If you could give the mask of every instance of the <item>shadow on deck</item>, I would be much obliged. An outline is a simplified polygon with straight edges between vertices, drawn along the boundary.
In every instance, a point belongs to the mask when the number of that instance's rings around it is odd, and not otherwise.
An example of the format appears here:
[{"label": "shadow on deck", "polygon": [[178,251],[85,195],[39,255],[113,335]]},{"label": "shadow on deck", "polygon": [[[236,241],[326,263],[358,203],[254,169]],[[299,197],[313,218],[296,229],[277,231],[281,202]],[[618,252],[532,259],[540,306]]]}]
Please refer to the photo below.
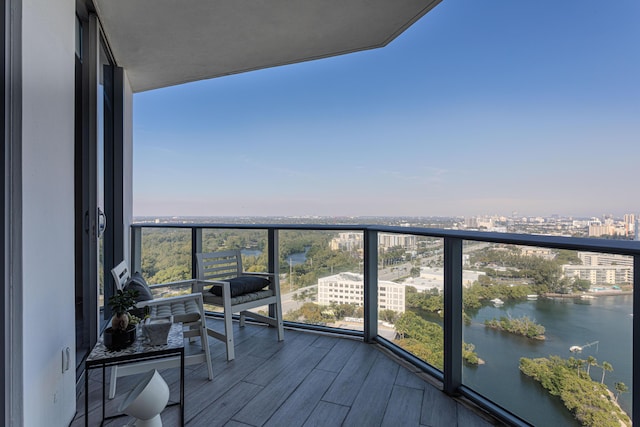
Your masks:
[{"label": "shadow on deck", "polygon": [[[423,374],[377,345],[371,345],[352,339],[287,329],[284,342],[276,342],[276,330],[251,324],[241,330],[235,322],[236,360],[226,363],[223,343],[209,339],[213,359],[214,381],[208,381],[205,364],[187,366],[185,370],[185,426],[406,426],[490,426],[498,423],[471,406],[447,396]],[[99,425],[102,397],[101,370],[91,370],[89,401],[90,425]],[[118,379],[117,398],[107,402],[107,415],[114,414],[123,398],[138,380],[138,375]],[[171,389],[171,402],[179,399],[179,369],[169,369],[160,371]],[[179,406],[170,406],[162,412],[164,426],[179,426]],[[84,426],[84,394],[80,393],[77,403],[77,415],[70,426]],[[105,422],[105,426],[120,426],[133,420],[129,417],[122,417]],[[208,318],[208,323],[216,329],[223,327],[221,321]]]}]

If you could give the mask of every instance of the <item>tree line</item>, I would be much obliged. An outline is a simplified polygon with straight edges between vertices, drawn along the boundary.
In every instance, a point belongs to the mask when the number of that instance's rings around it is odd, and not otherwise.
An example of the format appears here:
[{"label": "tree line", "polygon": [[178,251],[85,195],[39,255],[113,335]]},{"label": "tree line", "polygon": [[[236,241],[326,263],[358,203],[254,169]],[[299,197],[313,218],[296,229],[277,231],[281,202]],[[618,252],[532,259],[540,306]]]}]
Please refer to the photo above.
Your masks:
[{"label": "tree line", "polygon": [[[312,261],[294,266],[294,283],[296,288],[317,283],[317,278],[332,273],[357,270],[360,261],[359,254],[340,251],[330,251],[329,242],[338,233],[329,231],[281,230],[279,234],[279,254],[281,269],[285,270],[290,255],[307,251],[307,258]],[[192,277],[191,266],[191,231],[187,229],[155,228],[150,227],[143,230],[142,247],[142,274],[150,285],[188,279]],[[267,271],[268,263],[267,242],[268,244],[267,230],[211,229],[205,229],[202,234],[202,243],[203,251],[208,252],[237,249],[250,249],[262,251],[258,256],[243,256],[243,266],[246,271]],[[287,275],[288,271],[280,271]]]}]

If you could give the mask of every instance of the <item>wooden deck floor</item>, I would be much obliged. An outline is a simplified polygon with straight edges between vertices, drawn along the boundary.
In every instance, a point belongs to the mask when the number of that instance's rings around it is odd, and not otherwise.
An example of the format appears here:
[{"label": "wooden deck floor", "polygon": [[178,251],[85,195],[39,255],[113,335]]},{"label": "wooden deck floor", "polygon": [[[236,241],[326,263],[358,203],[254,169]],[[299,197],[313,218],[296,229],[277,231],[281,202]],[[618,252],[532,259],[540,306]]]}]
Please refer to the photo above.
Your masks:
[{"label": "wooden deck floor", "polygon": [[[204,364],[187,366],[185,372],[185,425],[192,427],[201,426],[444,426],[489,426],[496,423],[478,415],[464,404],[448,397],[437,388],[414,373],[411,366],[398,360],[376,345],[369,345],[356,340],[293,330],[285,330],[285,341],[277,343],[275,330],[261,326],[249,325],[241,330],[236,323],[236,360],[226,363],[223,343],[209,339],[213,360],[214,380],[209,382]],[[90,374],[90,425],[99,425],[102,393],[100,370],[92,370]],[[107,403],[107,415],[115,413],[122,399],[138,380],[139,375],[118,379],[117,397]],[[179,375],[176,368],[160,371],[171,388],[171,401],[179,399]],[[170,406],[162,412],[163,425],[171,427],[179,425],[179,406]],[[84,426],[84,394],[78,398],[77,414],[71,426]],[[109,421],[106,426],[120,426],[133,420],[127,416]],[[222,326],[222,321],[208,320],[217,330]]]}]

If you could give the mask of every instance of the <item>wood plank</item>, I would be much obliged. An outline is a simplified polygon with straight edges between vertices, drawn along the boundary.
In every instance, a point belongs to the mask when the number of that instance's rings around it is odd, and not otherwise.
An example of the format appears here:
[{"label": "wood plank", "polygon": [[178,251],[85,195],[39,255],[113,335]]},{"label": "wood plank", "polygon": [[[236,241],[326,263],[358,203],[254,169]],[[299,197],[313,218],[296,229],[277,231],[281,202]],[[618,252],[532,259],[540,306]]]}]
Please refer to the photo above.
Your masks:
[{"label": "wood plank", "polygon": [[[284,370],[290,371],[292,363],[297,359],[301,353],[306,351],[316,338],[310,334],[301,334],[291,339],[287,339],[286,351],[282,351],[275,353],[268,361],[263,361],[259,369],[255,370],[252,374],[248,375],[244,380],[262,386],[266,386]],[[323,357],[326,351],[322,352]]]},{"label": "wood plank", "polygon": [[264,359],[269,359],[278,352],[284,349],[287,341],[294,338],[287,331],[286,341],[277,341],[277,333],[276,329],[273,329],[268,336],[253,337],[250,341],[247,341],[241,345],[236,347],[236,354],[239,352],[248,352],[251,356],[260,357]]},{"label": "wood plank", "polygon": [[318,338],[310,345],[317,347],[326,348],[331,349],[337,342],[342,341],[342,339],[334,337],[321,335],[321,336],[316,337]]},{"label": "wood plank", "polygon": [[[190,427],[225,425],[237,427],[258,426],[268,423],[269,427],[281,425],[289,426],[394,425],[418,425],[415,414],[419,414],[419,424],[425,426],[453,426],[458,425],[487,427],[493,424],[468,407],[458,403],[412,372],[411,368],[399,365],[394,358],[372,346],[355,340],[320,335],[310,332],[288,331],[284,343],[277,343],[273,329],[249,324],[235,335],[243,335],[243,342],[236,342],[237,356],[233,362],[226,362],[224,347],[222,343],[210,339],[210,346],[219,350],[219,356],[214,359],[214,380],[208,382],[205,365],[187,366],[185,371],[186,425]],[[91,424],[95,425],[100,418],[101,390],[101,371],[92,369],[89,381]],[[113,414],[119,403],[138,380],[138,376],[119,378],[117,399],[107,402],[109,414]],[[171,399],[176,400],[178,387],[178,369],[161,371],[171,390]],[[77,412],[71,427],[84,426],[84,388],[78,395]],[[178,425],[179,407],[173,406],[163,410],[162,418],[165,425]],[[104,425],[120,426],[131,419],[123,416]],[[235,416],[247,410],[246,419]],[[222,324],[217,319],[211,323]],[[379,416],[380,408],[385,412]]]},{"label": "wood plank", "polygon": [[483,418],[461,403],[457,403],[457,411],[458,425],[462,426],[477,427],[490,427],[494,425]]},{"label": "wood plank", "polygon": [[421,410],[423,395],[423,391],[415,388],[394,385],[382,422],[382,427],[409,426],[415,426],[419,425],[421,416]]},{"label": "wood plank", "polygon": [[[282,371],[253,399],[240,411],[232,418],[235,420],[256,426],[260,426],[267,421],[280,406],[284,403],[316,366],[328,350],[307,346],[298,356],[296,360],[289,363],[288,369]],[[259,369],[265,369],[264,366]]]},{"label": "wood plank", "polygon": [[457,409],[456,402],[441,391],[434,387],[426,386],[423,395],[423,401],[420,421],[422,425],[426,425],[436,427],[449,427],[453,425],[457,425]]},{"label": "wood plank", "polygon": [[344,422],[343,426],[375,426],[380,425],[383,419],[390,396],[392,391],[399,366],[381,353],[378,353],[378,357],[366,378]]},{"label": "wood plank", "polygon": [[344,419],[349,411],[349,407],[322,401],[320,401],[305,423],[303,427],[341,427]]},{"label": "wood plank", "polygon": [[216,400],[226,393],[254,370],[259,369],[264,360],[246,355],[244,355],[231,362],[223,362],[219,365],[214,365],[214,380],[194,382],[190,376],[186,377],[185,390],[185,402],[196,402],[196,404],[187,404],[185,411],[185,420],[191,420],[197,417],[200,407]]},{"label": "wood plank", "polygon": [[[216,426],[223,425],[232,419],[233,416],[240,410],[261,391],[263,387],[244,382],[240,382],[230,389],[219,398],[206,407],[203,403],[196,405],[200,410],[195,418],[198,425],[207,426]],[[189,424],[194,424],[191,419]]]},{"label": "wood plank", "polygon": [[302,426],[306,420],[315,408],[323,395],[335,378],[337,374],[315,369],[309,374],[295,391],[280,407],[273,415],[265,425],[267,427],[278,427],[285,426],[289,427]]},{"label": "wood plank", "polygon": [[342,370],[357,348],[363,344],[360,342],[349,339],[339,339],[337,343],[332,348],[330,352],[321,362],[318,368],[328,371],[338,373]]},{"label": "wood plank", "polygon": [[329,390],[324,395],[322,400],[346,406],[351,406],[379,353],[374,348],[364,344],[359,344],[354,342],[356,345],[343,369],[339,373]]},{"label": "wood plank", "polygon": [[[235,321],[233,323],[235,349],[237,354],[251,348],[251,343],[255,337],[270,337],[274,343],[277,343],[277,333],[275,329],[264,326],[251,325],[251,327],[240,328],[239,322]],[[221,341],[210,337],[209,342],[212,359],[223,358],[226,360],[226,349],[225,344]],[[223,319],[209,319],[207,321],[207,327],[218,332],[224,332],[224,326]]]},{"label": "wood plank", "polygon": [[425,386],[432,386],[429,384],[427,384],[420,378],[415,374],[404,367],[400,366],[397,377],[395,383],[396,385],[413,388],[421,390],[424,390]]},{"label": "wood plank", "polygon": [[236,420],[232,420],[230,421],[223,426],[226,427],[253,427],[253,426],[239,422],[235,421]]}]

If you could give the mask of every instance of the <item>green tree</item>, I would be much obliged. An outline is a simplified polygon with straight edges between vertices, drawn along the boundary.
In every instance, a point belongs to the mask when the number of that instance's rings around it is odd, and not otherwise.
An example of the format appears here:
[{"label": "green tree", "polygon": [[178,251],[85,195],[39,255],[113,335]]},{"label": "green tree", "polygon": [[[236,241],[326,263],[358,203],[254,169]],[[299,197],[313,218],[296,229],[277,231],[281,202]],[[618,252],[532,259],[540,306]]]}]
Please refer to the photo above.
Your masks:
[{"label": "green tree", "polygon": [[479,361],[478,355],[475,351],[475,346],[472,344],[463,342],[463,346],[462,350],[463,356],[463,360],[467,363],[473,365],[478,365]]},{"label": "green tree", "polygon": [[590,375],[590,367],[593,366],[597,366],[597,360],[596,358],[592,356],[588,356],[587,361],[586,359],[587,367],[587,375],[591,376]]},{"label": "green tree", "polygon": [[391,323],[394,323],[398,317],[398,313],[393,310],[389,309],[385,309],[380,311],[380,316],[381,320]]},{"label": "green tree", "polygon": [[573,285],[574,289],[581,291],[587,291],[589,290],[591,286],[591,282],[588,280],[581,279],[577,278],[575,278],[573,282]]},{"label": "green tree", "polygon": [[577,251],[561,249],[557,253],[554,259],[554,263],[561,265],[566,264],[581,265],[582,263],[581,259],[577,256]]},{"label": "green tree", "polygon": [[601,384],[605,383],[604,382],[605,374],[606,371],[613,371],[613,368],[611,364],[605,361],[604,360],[601,366],[602,370],[602,375]]},{"label": "green tree", "polygon": [[619,395],[628,391],[628,387],[622,382],[616,382],[615,385],[616,393],[615,400],[617,403]]}]

